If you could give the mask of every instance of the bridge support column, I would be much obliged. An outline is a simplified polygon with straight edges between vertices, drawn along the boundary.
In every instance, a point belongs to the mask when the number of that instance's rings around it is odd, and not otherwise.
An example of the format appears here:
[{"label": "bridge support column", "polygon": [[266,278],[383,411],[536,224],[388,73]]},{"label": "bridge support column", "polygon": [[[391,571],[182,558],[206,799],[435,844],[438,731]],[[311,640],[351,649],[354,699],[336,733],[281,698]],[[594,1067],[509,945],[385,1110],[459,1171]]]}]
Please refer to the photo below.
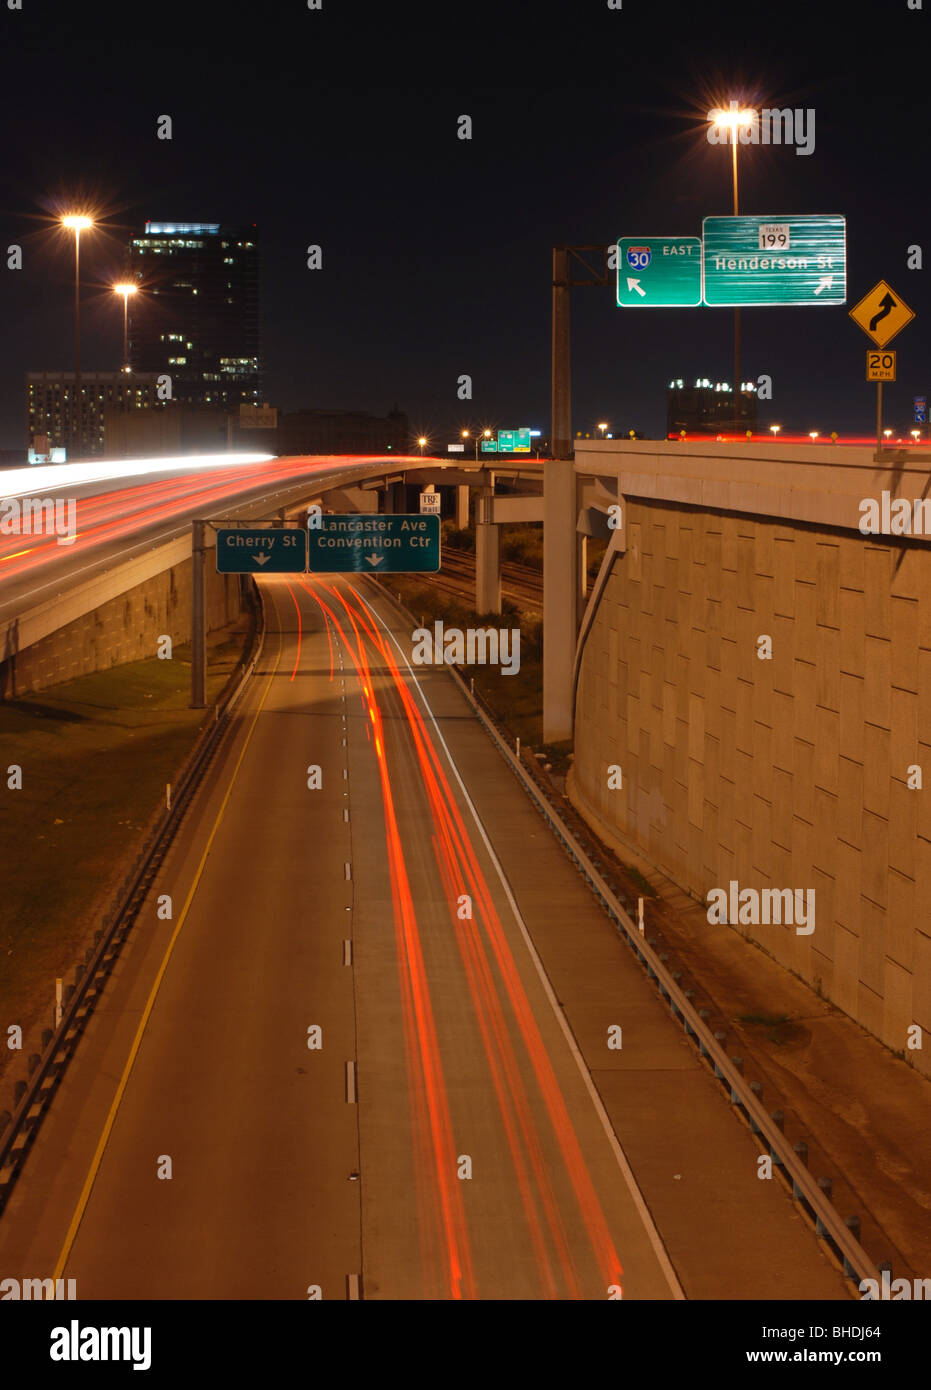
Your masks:
[{"label": "bridge support column", "polygon": [[498,527],[491,520],[493,504],[493,489],[484,489],[477,500],[476,525],[476,611],[480,613],[501,613],[500,539]]},{"label": "bridge support column", "polygon": [[544,570],[543,695],[543,736],[546,743],[572,739],[572,676],[578,627],[579,562],[576,530],[577,510],[577,489],[572,460],[552,459],[544,465]]},{"label": "bridge support column", "polygon": [[195,519],[192,523],[192,560],[191,577],[192,593],[191,616],[192,625],[191,642],[191,708],[201,709],[206,707],[206,613],[205,590],[205,540],[206,522]]},{"label": "bridge support column", "polygon": [[405,508],[404,483],[393,482],[387,484],[380,496],[382,500],[381,510],[382,514],[394,515],[403,513]]},{"label": "bridge support column", "polygon": [[456,526],[460,529],[466,529],[469,524],[470,498],[470,490],[468,485],[458,485],[457,489],[456,506]]}]

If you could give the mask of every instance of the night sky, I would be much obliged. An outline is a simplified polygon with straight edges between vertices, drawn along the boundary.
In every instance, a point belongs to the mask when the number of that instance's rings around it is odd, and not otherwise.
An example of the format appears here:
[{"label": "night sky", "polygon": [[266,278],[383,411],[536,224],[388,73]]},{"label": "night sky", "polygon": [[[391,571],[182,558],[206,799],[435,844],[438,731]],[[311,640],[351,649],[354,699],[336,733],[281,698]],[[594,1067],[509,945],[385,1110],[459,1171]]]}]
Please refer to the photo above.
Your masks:
[{"label": "night sky", "polygon": [[[760,415],[787,428],[868,434],[875,420],[875,390],[864,381],[867,340],[846,311],[882,276],[918,314],[897,339],[899,381],[886,389],[887,424],[909,429],[913,394],[931,391],[929,14],[896,0],[862,6],[665,4],[628,0],[615,12],[602,0],[550,6],[506,0],[499,4],[324,1],[320,12],[301,4],[150,3],[136,8],[29,0],[16,12],[1,0],[3,152],[0,372],[0,448],[23,446],[23,372],[73,368],[73,240],[53,225],[57,213],[88,208],[106,224],[82,240],[82,367],[86,371],[120,367],[121,302],[105,287],[121,274],[126,241],[148,218],[258,224],[263,258],[263,345],[266,399],[281,408],[402,409],[442,452],[456,430],[472,424],[549,429],[551,258],[555,242],[607,244],[623,235],[700,235],[703,215],[730,213],[730,149],[706,141],[706,112],[733,95],[746,105],[814,108],[816,145],[808,158],[783,145],[740,148],[741,213],[843,213],[849,221],[847,306],[743,310],[744,375],[771,374],[775,393]],[[668,379],[731,376],[732,312],[726,309],[623,311],[606,287],[573,290],[573,430],[591,431],[598,420],[662,437]],[[24,270],[7,271],[5,247],[23,244]],[[921,244],[928,269],[908,270],[907,247]],[[323,270],[306,270],[306,246],[322,245]],[[473,376],[473,402],[457,400],[457,377]],[[173,116],[173,140],[155,138],[161,114]],[[457,117],[472,116],[473,140],[457,139]]]}]

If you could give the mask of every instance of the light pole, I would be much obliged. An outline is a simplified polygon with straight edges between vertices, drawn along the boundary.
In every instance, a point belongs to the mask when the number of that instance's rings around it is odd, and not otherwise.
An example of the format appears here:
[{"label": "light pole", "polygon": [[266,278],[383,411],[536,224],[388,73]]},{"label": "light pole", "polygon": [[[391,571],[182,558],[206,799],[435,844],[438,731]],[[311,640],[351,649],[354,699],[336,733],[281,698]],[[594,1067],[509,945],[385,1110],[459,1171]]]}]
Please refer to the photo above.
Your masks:
[{"label": "light pole", "polygon": [[78,451],[82,443],[83,421],[80,352],[79,250],[80,244],[80,235],[83,230],[89,230],[94,224],[91,218],[82,214],[69,214],[61,218],[61,225],[74,232],[75,242],[75,399],[76,403],[75,412],[76,426],[75,435]]},{"label": "light pole", "polygon": [[[732,151],[732,174],[733,216],[738,217],[739,211],[737,157],[738,127],[752,125],[755,113],[751,110],[738,111],[736,102],[732,100],[729,110],[717,110],[710,113],[712,124],[718,128],[727,128],[730,132]],[[734,380],[735,402],[735,428],[739,431],[740,419],[741,369],[741,343],[740,310],[738,306],[734,308]]]},{"label": "light pole", "polygon": [[417,442],[420,449],[421,456],[423,455],[423,451],[428,441],[426,437],[420,436]]},{"label": "light pole", "polygon": [[[479,448],[482,440],[491,438],[492,432],[490,428],[485,428],[480,431],[477,431],[475,435],[475,461],[479,462]],[[471,431],[467,429],[461,430],[461,437],[465,440],[471,438]]]},{"label": "light pole", "polygon": [[122,368],[123,372],[128,373],[130,369],[128,354],[128,298],[137,292],[137,286],[131,282],[122,282],[112,286],[113,291],[123,298],[123,345]]}]

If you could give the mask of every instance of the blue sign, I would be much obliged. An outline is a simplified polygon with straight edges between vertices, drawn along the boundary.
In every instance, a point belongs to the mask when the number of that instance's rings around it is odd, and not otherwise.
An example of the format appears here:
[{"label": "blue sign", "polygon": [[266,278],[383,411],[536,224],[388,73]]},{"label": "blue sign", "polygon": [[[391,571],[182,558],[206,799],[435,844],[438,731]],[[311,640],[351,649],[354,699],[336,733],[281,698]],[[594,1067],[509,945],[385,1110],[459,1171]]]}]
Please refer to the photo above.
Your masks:
[{"label": "blue sign", "polygon": [[637,245],[632,245],[627,248],[626,257],[628,264],[635,269],[646,269],[650,264],[652,257],[652,250],[649,246]]},{"label": "blue sign", "polygon": [[923,424],[927,422],[927,398],[924,396],[916,396],[914,399],[914,415],[915,423]]}]

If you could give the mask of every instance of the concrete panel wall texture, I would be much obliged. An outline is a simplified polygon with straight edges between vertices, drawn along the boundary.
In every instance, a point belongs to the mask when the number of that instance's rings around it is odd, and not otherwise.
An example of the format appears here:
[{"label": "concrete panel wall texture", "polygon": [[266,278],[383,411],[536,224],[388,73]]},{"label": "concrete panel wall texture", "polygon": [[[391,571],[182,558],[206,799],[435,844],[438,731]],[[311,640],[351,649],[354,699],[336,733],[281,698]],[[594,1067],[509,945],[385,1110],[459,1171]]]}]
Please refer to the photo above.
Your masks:
[{"label": "concrete panel wall texture", "polygon": [[[597,828],[650,861],[713,912],[722,900],[708,895],[720,888],[728,902],[708,931],[736,930],[748,937],[926,1074],[931,1074],[931,1048],[908,1050],[909,1027],[931,1028],[931,547],[898,538],[644,499],[627,498],[626,551],[616,556],[583,650],[577,690],[573,800]],[[751,895],[732,900],[732,881],[742,890],[799,890],[792,924],[784,894],[765,922]],[[803,924],[808,890],[813,890],[814,930]],[[610,766],[620,767],[622,786],[609,788]]]},{"label": "concrete panel wall texture", "polygon": [[[175,645],[191,641],[191,561],[186,561],[145,581],[30,646],[4,663],[3,694],[6,698],[44,689],[75,677],[131,661],[154,657],[159,636],[167,634]],[[210,552],[206,566],[206,607],[207,631],[212,631],[237,618],[241,608],[239,576],[216,573]]]}]

